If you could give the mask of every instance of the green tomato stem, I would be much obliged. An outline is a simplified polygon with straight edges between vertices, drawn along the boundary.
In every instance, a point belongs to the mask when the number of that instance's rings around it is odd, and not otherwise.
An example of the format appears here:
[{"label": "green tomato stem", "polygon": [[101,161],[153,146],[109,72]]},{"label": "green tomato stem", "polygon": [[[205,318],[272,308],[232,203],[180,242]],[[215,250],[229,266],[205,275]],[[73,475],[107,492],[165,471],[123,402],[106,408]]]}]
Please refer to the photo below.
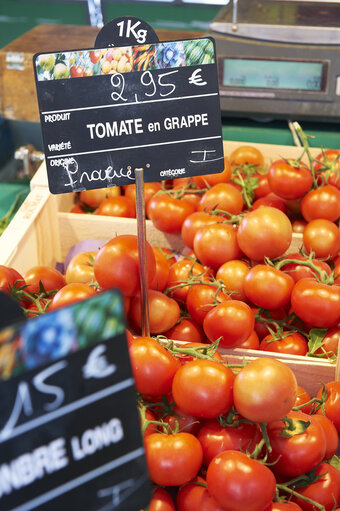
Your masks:
[{"label": "green tomato stem", "polygon": [[276,487],[281,490],[291,494],[291,495],[295,496],[304,501],[309,503],[321,511],[326,511],[324,506],[309,498],[304,496],[292,489],[288,486],[283,484],[277,484]]}]

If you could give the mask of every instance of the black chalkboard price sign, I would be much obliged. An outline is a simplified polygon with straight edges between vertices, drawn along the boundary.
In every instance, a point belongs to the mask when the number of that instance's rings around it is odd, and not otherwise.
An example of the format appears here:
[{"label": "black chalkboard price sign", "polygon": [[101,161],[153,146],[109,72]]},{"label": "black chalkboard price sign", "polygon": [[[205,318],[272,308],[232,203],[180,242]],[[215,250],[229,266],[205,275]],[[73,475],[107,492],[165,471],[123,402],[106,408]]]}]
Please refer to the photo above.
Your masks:
[{"label": "black chalkboard price sign", "polygon": [[34,509],[44,511],[76,510],[93,511],[138,511],[147,505],[151,497],[151,486],[148,476],[136,404],[136,393],[128,355],[122,299],[118,291],[112,290],[70,307],[65,308],[1,331],[0,360],[0,430],[0,510],[5,511],[30,511]]},{"label": "black chalkboard price sign", "polygon": [[138,166],[144,168],[144,181],[153,181],[220,172],[224,167],[221,120],[215,48],[213,39],[203,38],[188,40],[135,44],[124,46],[89,49],[34,55],[34,65],[49,184],[52,193],[62,193],[111,186],[130,184],[135,181],[134,170]]}]

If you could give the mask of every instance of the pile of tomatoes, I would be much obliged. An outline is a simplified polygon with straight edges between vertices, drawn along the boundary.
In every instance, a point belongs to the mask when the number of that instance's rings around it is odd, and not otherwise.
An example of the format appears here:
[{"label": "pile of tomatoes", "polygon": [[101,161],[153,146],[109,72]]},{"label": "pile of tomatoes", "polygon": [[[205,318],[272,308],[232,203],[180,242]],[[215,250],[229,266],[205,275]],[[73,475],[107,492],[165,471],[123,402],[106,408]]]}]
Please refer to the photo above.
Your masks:
[{"label": "pile of tomatoes", "polygon": [[[53,268],[38,266],[21,275],[14,269],[0,265],[0,289],[16,298],[28,317],[40,315],[114,287],[121,290],[125,307],[129,348],[137,389],[141,396],[140,407],[150,477],[157,486],[149,511],[167,511],[176,510],[227,511],[313,510],[334,511],[340,504],[340,472],[327,462],[337,450],[340,412],[340,385],[338,381],[327,385],[309,406],[299,401],[306,393],[297,387],[294,375],[287,367],[271,358],[261,358],[242,368],[229,368],[215,348],[246,348],[326,358],[333,363],[336,359],[340,335],[340,231],[337,223],[340,217],[340,151],[325,151],[313,160],[306,149],[309,162],[277,160],[264,172],[262,155],[255,147],[242,146],[231,155],[222,173],[163,183],[145,183],[146,214],[159,230],[181,235],[186,248],[181,254],[146,242],[147,281],[150,337],[143,337],[137,236],[118,235],[96,251],[78,253],[71,261],[63,274]],[[131,185],[123,190],[116,188],[81,192],[74,211],[135,217],[135,188]],[[293,232],[301,232],[301,250],[289,254]],[[173,340],[192,343],[181,348]]]},{"label": "pile of tomatoes", "polygon": [[136,387],[140,394],[139,405],[146,455],[150,477],[156,488],[149,507],[150,511],[283,511],[314,510],[331,511],[340,508],[340,481],[339,460],[335,455],[338,447],[340,426],[340,382],[330,382],[312,401],[305,390],[297,385],[293,372],[283,363],[271,358],[258,358],[244,367],[231,369],[217,353],[191,343],[165,347],[151,337],[139,337],[128,341]]},{"label": "pile of tomatoes", "polygon": [[[323,151],[313,160],[307,148],[304,157],[310,163],[280,159],[273,162],[268,169],[264,169],[264,156],[254,146],[240,146],[226,160],[223,173],[174,180],[170,182],[145,183],[145,199],[147,216],[161,232],[180,234],[187,251],[175,257],[162,249],[152,247],[156,260],[156,276],[154,262],[148,259],[150,293],[149,298],[151,334],[163,334],[177,339],[214,342],[219,337],[222,348],[249,347],[301,355],[309,353],[334,358],[339,338],[340,306],[340,231],[337,223],[340,217],[340,151],[332,150]],[[122,190],[116,188],[81,192],[76,209],[90,208],[97,214],[135,216],[135,187],[130,185]],[[134,331],[140,332],[140,299],[113,275],[116,259],[109,255],[115,242],[110,243],[95,257],[94,278],[103,289],[116,284],[130,300],[129,320]],[[301,232],[301,252],[289,253],[293,232]],[[122,273],[128,271],[128,262],[122,264]],[[315,341],[320,335],[321,328],[325,342]],[[129,204],[129,208],[118,208],[118,204]],[[100,266],[111,266],[101,271]]]}]

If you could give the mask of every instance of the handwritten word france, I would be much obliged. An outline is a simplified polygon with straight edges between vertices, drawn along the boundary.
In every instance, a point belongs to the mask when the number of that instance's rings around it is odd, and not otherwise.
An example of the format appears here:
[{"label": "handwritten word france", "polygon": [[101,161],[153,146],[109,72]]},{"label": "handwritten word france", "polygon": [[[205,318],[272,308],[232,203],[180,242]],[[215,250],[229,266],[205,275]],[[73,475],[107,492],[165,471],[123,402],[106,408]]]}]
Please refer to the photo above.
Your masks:
[{"label": "handwritten word france", "polygon": [[[115,169],[110,165],[103,169],[88,171],[82,171],[78,180],[74,178],[78,176],[79,167],[77,161],[73,157],[61,159],[64,161],[61,164],[66,171],[69,181],[63,186],[68,187],[70,186],[73,190],[76,186],[84,186],[90,182],[95,181],[111,182],[115,179],[127,178],[132,181],[135,181],[134,173],[131,167]],[[50,163],[54,162],[58,162],[58,160],[51,160]]]}]

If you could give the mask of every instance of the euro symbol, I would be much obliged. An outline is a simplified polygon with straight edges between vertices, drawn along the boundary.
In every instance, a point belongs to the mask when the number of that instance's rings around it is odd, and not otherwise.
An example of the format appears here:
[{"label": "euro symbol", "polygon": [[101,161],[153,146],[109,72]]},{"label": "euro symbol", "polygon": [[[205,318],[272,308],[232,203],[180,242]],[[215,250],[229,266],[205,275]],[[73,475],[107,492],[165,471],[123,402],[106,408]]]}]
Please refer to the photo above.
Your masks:
[{"label": "euro symbol", "polygon": [[202,77],[200,73],[202,70],[203,69],[199,68],[195,70],[189,78],[188,80],[189,84],[193,84],[199,86],[203,86],[207,84],[207,82],[202,80]]},{"label": "euro symbol", "polygon": [[93,349],[89,355],[86,363],[83,369],[83,375],[85,379],[94,378],[104,378],[113,374],[116,370],[116,366],[113,364],[109,364],[104,353],[106,350],[106,346],[101,344],[97,346]]}]

